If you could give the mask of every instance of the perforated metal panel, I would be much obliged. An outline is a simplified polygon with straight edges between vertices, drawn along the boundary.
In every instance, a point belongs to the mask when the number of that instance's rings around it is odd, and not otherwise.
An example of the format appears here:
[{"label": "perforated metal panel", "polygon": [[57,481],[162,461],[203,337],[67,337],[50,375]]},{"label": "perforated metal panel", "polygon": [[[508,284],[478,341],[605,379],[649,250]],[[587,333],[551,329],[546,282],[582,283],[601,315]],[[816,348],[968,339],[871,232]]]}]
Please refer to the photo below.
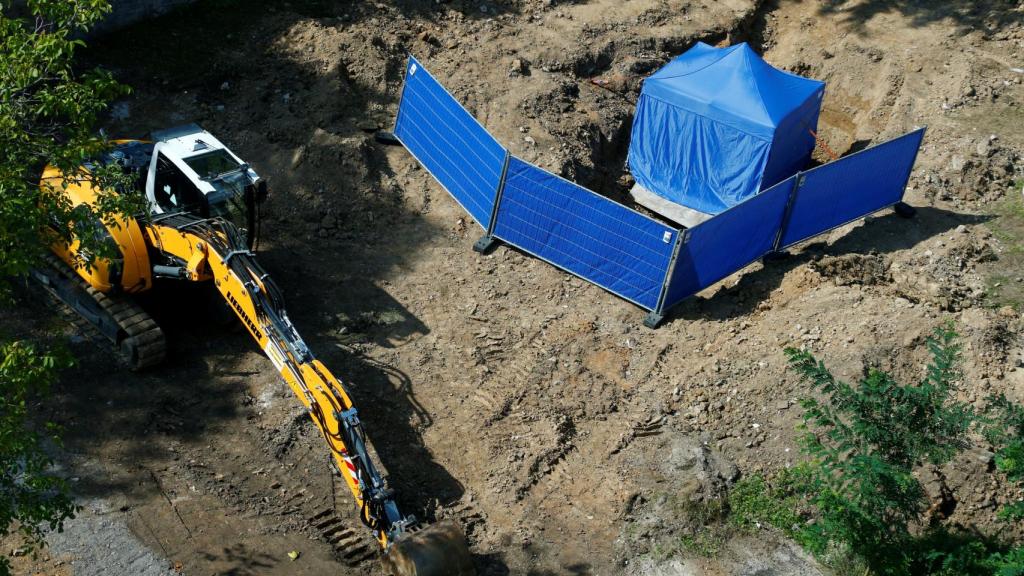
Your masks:
[{"label": "perforated metal panel", "polygon": [[797,191],[788,223],[783,233],[781,245],[787,247],[872,213],[901,201],[924,133],[924,128],[915,131],[857,153],[823,165],[804,173],[804,181]]},{"label": "perforated metal panel", "polygon": [[502,240],[596,284],[647,309],[656,309],[678,231],[513,156],[509,164],[505,186],[496,215],[494,235]]},{"label": "perforated metal panel", "polygon": [[414,58],[410,57],[407,65],[406,80],[394,133],[410,152],[484,229],[488,227],[506,156],[506,149],[478,123]]},{"label": "perforated metal panel", "polygon": [[743,268],[771,251],[783,220],[789,196],[794,188],[795,177],[791,177],[771,188],[690,229],[685,243],[681,246],[666,294],[665,309]]}]

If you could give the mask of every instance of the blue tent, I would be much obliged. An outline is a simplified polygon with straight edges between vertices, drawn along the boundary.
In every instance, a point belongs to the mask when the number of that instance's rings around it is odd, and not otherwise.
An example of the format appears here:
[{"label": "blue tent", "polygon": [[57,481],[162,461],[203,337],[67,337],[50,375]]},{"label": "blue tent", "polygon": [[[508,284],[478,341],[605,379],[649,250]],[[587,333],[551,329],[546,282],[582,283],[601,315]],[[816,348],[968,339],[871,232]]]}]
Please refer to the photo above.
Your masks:
[{"label": "blue tent", "polygon": [[714,215],[792,175],[806,164],[816,142],[810,132],[816,129],[825,83],[779,70],[768,64],[745,43],[719,49],[700,42],[649,77],[643,84],[632,131],[628,162],[639,186],[663,199],[707,215]]}]

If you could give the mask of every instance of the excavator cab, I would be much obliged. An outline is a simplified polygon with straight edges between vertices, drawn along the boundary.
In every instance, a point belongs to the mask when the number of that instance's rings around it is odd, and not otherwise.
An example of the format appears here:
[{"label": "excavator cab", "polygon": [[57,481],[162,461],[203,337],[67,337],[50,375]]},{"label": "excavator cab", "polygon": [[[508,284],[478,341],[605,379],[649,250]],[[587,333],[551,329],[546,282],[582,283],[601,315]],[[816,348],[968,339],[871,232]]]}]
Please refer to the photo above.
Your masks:
[{"label": "excavator cab", "polygon": [[244,236],[250,249],[255,245],[259,233],[260,206],[267,196],[266,183],[251,168],[211,134],[194,123],[152,133],[153,146],[148,172],[145,181],[145,192],[153,217],[167,214],[186,213],[203,218],[220,217],[234,224]]}]

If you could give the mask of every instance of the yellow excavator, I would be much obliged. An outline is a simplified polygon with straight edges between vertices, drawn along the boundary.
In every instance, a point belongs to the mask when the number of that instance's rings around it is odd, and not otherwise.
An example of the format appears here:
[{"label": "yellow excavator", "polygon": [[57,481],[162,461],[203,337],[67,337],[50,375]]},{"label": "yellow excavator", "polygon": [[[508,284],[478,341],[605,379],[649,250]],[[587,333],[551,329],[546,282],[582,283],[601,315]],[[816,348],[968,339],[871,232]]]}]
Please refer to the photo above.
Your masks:
[{"label": "yellow excavator", "polygon": [[[115,347],[131,369],[149,368],[165,358],[165,337],[159,326],[132,297],[153,288],[155,278],[168,278],[183,282],[211,282],[309,413],[331,451],[335,465],[354,496],[360,518],[380,544],[384,565],[396,576],[473,575],[474,568],[462,530],[452,520],[423,527],[412,515],[401,514],[390,489],[371,458],[361,421],[346,388],[310,351],[287,316],[281,292],[257,261],[252,250],[259,229],[260,207],[267,194],[266,181],[215,137],[194,123],[152,133],[148,140],[118,140],[110,150],[91,162],[117,166],[136,179],[136,190],[121,193],[144,193],[149,213],[134,219],[120,219],[110,227],[99,222],[120,253],[115,257],[85,259],[77,242],[54,241],[48,263],[32,272],[36,280],[95,327]],[[98,199],[94,180],[70,176],[47,166],[40,182],[45,193],[65,193],[73,205],[90,205]],[[88,163],[81,168],[86,173],[97,165]]]}]

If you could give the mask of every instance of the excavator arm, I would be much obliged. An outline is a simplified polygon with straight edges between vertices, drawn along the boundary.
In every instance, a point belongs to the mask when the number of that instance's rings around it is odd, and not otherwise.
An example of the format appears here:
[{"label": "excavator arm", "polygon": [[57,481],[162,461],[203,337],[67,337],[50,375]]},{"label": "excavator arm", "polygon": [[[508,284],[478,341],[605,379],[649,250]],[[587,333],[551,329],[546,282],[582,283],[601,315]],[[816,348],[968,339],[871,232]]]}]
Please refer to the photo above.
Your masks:
[{"label": "excavator arm", "polygon": [[151,245],[157,247],[168,260],[180,265],[161,267],[160,274],[193,281],[212,280],[217,289],[306,409],[330,449],[337,467],[353,494],[363,522],[372,532],[384,551],[385,561],[397,575],[472,575],[473,568],[463,535],[454,522],[440,523],[421,530],[414,517],[401,514],[390,489],[376,467],[369,453],[364,430],[356,409],[344,385],[312,354],[288,317],[281,292],[257,261],[234,225],[222,219],[202,219],[180,213],[155,218],[144,227]]}]

